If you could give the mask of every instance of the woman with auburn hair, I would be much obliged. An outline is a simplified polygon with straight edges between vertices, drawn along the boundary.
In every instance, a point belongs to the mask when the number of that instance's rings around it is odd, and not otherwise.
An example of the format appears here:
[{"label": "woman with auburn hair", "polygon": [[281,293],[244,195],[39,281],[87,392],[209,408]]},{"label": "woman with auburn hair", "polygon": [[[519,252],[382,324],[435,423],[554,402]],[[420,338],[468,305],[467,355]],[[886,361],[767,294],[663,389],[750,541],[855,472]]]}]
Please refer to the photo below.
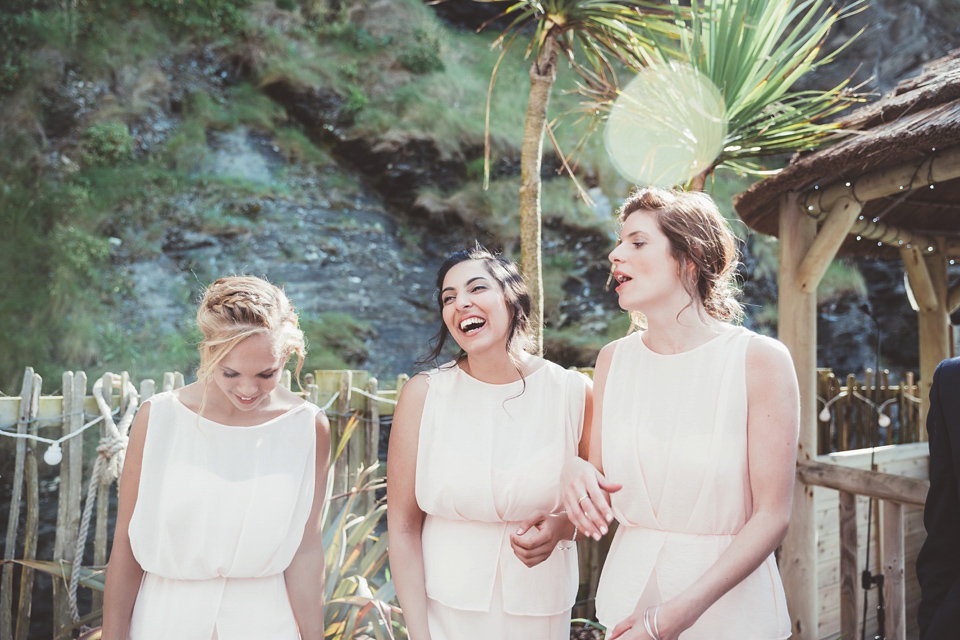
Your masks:
[{"label": "woman with auburn hair", "polygon": [[323,640],[323,610],[324,560],[320,525],[329,454],[329,424],[322,410],[277,384],[288,359],[296,353],[298,379],[306,350],[296,313],[282,290],[257,277],[229,277],[216,280],[206,291],[196,317],[202,336],[197,382],[153,396],[144,403],[134,421],[120,485],[117,521],[106,581],[103,624],[103,640],[299,640]]},{"label": "woman with auburn hair", "polygon": [[789,638],[792,629],[773,552],[785,536],[791,512],[799,418],[798,384],[789,353],[781,343],[732,324],[741,311],[732,285],[737,257],[734,236],[713,201],[705,194],[647,188],[634,193],[620,209],[620,240],[609,256],[621,308],[631,312],[641,329],[602,348],[593,378],[597,395],[587,461],[571,458],[564,471],[568,517],[585,533],[599,540],[615,516],[620,523],[602,572],[596,600],[597,617],[608,629],[607,640],[768,640]]},{"label": "woman with auburn hair", "polygon": [[561,473],[567,457],[577,455],[579,439],[592,411],[589,379],[526,352],[530,296],[515,265],[478,247],[450,255],[440,268],[437,279],[437,300],[443,324],[428,360],[435,362],[451,335],[462,351],[453,361],[413,377],[402,389],[391,430],[388,463],[388,527],[391,570],[411,640],[568,640],[571,610],[578,587],[577,558],[573,540],[578,533],[561,511]]}]

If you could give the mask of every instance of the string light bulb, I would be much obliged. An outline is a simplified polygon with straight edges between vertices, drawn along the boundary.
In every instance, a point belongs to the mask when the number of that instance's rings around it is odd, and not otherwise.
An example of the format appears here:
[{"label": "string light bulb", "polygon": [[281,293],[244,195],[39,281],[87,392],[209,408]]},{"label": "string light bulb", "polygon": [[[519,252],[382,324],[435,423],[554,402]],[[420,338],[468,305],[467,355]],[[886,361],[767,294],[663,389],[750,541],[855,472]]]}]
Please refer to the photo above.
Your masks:
[{"label": "string light bulb", "polygon": [[44,462],[52,467],[60,464],[62,460],[62,451],[59,442],[54,442],[46,450],[43,455]]}]

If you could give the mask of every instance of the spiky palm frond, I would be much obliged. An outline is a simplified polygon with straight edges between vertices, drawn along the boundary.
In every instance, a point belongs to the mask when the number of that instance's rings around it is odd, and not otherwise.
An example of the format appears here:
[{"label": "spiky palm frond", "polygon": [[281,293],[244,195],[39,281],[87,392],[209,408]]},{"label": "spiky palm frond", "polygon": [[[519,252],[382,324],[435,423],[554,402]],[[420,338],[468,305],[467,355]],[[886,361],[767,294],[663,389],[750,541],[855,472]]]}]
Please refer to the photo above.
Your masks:
[{"label": "spiky palm frond", "polygon": [[[849,79],[826,91],[796,91],[791,88],[801,76],[832,61],[849,43],[822,57],[818,57],[828,33],[837,21],[862,8],[862,2],[857,2],[842,10],[835,9],[823,0],[770,2],[766,0],[694,0],[689,13],[675,0],[671,0],[675,23],[683,28],[685,34],[678,40],[680,56],[717,86],[725,102],[728,130],[723,152],[713,164],[753,173],[763,173],[755,158],[766,155],[805,150],[819,146],[836,131],[837,125],[825,120],[860,99],[848,89]],[[657,43],[655,56],[661,64],[679,54],[669,44]]]}]

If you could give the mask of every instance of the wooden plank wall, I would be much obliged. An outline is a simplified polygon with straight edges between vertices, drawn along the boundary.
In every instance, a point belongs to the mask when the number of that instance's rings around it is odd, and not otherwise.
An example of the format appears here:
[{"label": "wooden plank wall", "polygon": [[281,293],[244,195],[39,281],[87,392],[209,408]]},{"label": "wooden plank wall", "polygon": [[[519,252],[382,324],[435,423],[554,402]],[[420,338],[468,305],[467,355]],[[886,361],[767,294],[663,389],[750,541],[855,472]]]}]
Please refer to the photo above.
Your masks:
[{"label": "wooden plank wall", "polygon": [[[834,640],[840,637],[840,559],[838,491],[814,486],[818,534],[817,553],[819,612],[819,639]],[[905,573],[908,639],[916,639],[918,635],[916,616],[920,595],[915,568],[916,556],[926,536],[922,520],[923,509],[907,506],[904,510]],[[928,479],[929,448],[926,442],[900,445],[877,447],[874,460],[875,470],[915,478]],[[858,450],[818,456],[819,461],[870,470],[870,450]],[[859,553],[858,568],[862,571],[866,561],[868,501],[865,497],[857,497],[857,510]],[[880,519],[875,503],[871,530],[870,561],[871,570],[876,574],[881,571],[880,557],[882,546]],[[877,629],[877,592],[875,588],[868,594],[867,637],[873,637]],[[863,593],[858,584],[858,617],[862,615]]]}]

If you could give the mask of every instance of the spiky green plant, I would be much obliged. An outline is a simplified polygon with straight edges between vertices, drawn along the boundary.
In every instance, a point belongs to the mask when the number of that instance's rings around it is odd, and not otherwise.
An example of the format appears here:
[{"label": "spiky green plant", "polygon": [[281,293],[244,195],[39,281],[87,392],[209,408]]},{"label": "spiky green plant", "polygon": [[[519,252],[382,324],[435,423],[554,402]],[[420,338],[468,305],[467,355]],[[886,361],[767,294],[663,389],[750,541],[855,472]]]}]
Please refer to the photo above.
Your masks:
[{"label": "spiky green plant", "polygon": [[[670,0],[674,22],[680,29],[681,37],[668,43],[656,41],[651,58],[661,63],[680,58],[711,81],[720,91],[726,108],[727,134],[723,151],[693,182],[693,187],[702,189],[706,179],[717,167],[724,166],[742,173],[763,174],[764,170],[758,161],[760,157],[815,148],[836,132],[837,125],[826,120],[859,99],[849,89],[849,79],[828,90],[794,90],[793,86],[805,74],[832,61],[852,40],[827,55],[819,56],[827,35],[837,21],[863,8],[863,2],[855,2],[840,10],[824,0],[787,0],[776,2],[764,0],[692,0],[692,12],[681,6],[678,0]],[[657,7],[653,2],[644,2],[644,6]]]},{"label": "spiky green plant", "polygon": [[[384,573],[387,557],[387,536],[377,531],[386,511],[386,503],[382,500],[370,509],[365,509],[362,494],[386,487],[383,478],[376,474],[377,464],[359,470],[354,488],[345,494],[328,498],[323,513],[324,547],[326,563],[325,622],[325,638],[329,640],[345,640],[362,637],[373,637],[379,640],[394,639],[394,618],[399,618],[395,592],[392,581]],[[328,487],[333,484],[331,475]]]}]

